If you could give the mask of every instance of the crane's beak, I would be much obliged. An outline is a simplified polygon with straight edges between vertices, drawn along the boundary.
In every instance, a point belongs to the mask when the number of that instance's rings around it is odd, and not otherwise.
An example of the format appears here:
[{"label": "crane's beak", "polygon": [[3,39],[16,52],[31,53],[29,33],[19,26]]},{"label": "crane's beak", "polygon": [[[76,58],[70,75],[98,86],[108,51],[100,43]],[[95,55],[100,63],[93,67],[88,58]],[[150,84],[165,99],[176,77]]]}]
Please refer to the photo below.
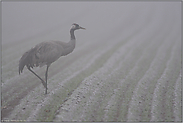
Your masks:
[{"label": "crane's beak", "polygon": [[87,30],[85,28],[81,27],[79,28],[82,29]]}]

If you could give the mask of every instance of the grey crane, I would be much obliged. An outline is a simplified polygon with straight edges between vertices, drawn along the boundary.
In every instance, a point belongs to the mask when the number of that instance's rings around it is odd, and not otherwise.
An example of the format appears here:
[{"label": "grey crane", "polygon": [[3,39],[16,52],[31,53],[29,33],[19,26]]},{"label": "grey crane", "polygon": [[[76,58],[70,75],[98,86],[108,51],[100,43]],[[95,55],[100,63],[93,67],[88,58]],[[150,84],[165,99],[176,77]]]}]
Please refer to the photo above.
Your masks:
[{"label": "grey crane", "polygon": [[[82,29],[86,29],[82,27],[75,23],[73,24],[72,25],[70,31],[71,39],[69,42],[53,41],[43,42],[38,44],[34,47],[29,50],[23,54],[19,61],[19,74],[23,72],[23,69],[26,64],[27,68],[27,69],[40,79],[42,83],[45,88],[45,94],[47,94],[47,84],[48,70],[51,64],[62,56],[64,56],[70,53],[74,50],[75,46],[76,39],[74,33],[75,30]],[[41,67],[45,65],[47,65],[46,71],[45,74],[45,81],[32,70],[31,68],[36,67]]]}]

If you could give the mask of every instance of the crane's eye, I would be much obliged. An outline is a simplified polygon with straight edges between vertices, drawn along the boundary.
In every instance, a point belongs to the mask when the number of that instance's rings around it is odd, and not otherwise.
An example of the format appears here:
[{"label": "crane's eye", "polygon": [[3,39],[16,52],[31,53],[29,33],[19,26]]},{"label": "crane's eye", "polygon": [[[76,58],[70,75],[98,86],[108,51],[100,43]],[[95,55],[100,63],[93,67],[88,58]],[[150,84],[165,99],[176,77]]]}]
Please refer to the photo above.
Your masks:
[{"label": "crane's eye", "polygon": [[80,26],[77,24],[75,24],[76,28],[78,28]]}]

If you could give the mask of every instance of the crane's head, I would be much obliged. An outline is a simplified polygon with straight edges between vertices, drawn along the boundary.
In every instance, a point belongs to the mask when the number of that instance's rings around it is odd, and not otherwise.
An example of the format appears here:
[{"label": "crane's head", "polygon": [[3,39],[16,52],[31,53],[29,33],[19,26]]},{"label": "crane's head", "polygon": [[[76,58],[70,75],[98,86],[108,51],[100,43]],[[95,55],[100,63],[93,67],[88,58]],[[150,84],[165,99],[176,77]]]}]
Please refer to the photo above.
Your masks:
[{"label": "crane's head", "polygon": [[73,23],[71,27],[71,29],[75,30],[80,29],[86,29],[82,27],[75,23]]}]

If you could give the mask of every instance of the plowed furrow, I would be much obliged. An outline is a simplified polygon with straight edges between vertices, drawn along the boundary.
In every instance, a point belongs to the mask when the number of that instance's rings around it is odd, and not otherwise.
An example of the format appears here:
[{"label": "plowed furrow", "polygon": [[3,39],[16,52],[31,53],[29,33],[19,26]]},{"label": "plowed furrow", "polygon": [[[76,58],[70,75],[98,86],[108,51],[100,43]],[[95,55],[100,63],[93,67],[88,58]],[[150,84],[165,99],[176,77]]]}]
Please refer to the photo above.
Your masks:
[{"label": "plowed furrow", "polygon": [[174,86],[177,79],[179,75],[181,65],[180,58],[181,57],[176,57],[180,55],[180,46],[178,41],[171,52],[171,57],[167,63],[166,68],[160,79],[158,81],[153,95],[154,95],[153,99],[152,108],[152,117],[151,121],[174,121],[175,119],[173,112],[174,103],[173,100],[175,95],[174,94]]},{"label": "plowed furrow", "polygon": [[175,119],[174,121],[177,122],[181,122],[182,120],[181,111],[182,113],[181,106],[182,108],[181,95],[181,86],[182,88],[181,83],[181,72],[180,70],[180,74],[175,84],[175,86],[174,93],[175,97],[173,101],[174,101],[174,107],[173,105],[174,111],[173,110]]}]

